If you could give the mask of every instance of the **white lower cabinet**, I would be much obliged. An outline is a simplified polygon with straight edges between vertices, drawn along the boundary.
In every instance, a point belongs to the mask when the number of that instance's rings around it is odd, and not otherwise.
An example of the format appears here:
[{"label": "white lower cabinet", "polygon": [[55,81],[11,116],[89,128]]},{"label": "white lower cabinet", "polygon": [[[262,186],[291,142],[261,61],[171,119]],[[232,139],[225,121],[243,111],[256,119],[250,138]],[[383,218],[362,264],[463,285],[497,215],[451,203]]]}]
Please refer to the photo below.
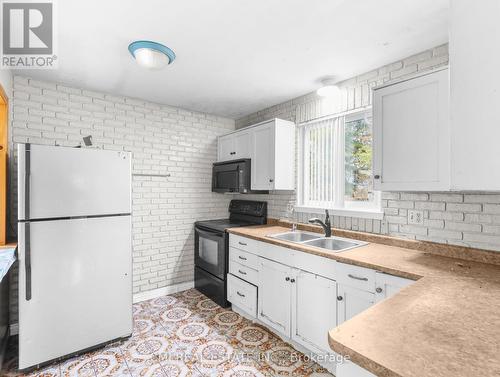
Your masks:
[{"label": "white lower cabinet", "polygon": [[375,279],[375,286],[376,284],[375,293],[375,301],[378,302],[383,300],[392,296],[398,292],[405,287],[412,284],[414,281],[407,279],[379,272],[376,272]]},{"label": "white lower cabinet", "polygon": [[295,281],[292,285],[292,331],[291,338],[305,347],[311,349],[317,353],[332,353],[328,343],[328,331],[337,326],[336,294],[337,290],[337,285],[335,281],[323,277],[309,272],[302,271],[298,271],[296,275]]},{"label": "white lower cabinet", "polygon": [[227,297],[228,301],[242,310],[252,317],[256,317],[257,307],[257,287],[249,283],[230,274],[227,274]]},{"label": "white lower cabinet", "polygon": [[292,268],[284,265],[264,258],[260,258],[259,273],[259,298],[258,319],[280,333],[289,337],[291,321],[290,315],[291,309],[291,287],[290,287],[294,272]]},{"label": "white lower cabinet", "polygon": [[[367,309],[375,303],[391,296],[414,281],[378,272],[372,269],[347,264],[240,236],[230,235],[230,274],[228,274],[228,299],[236,309],[246,313],[252,319],[256,319],[296,345],[318,355],[335,355],[328,345],[328,331]],[[371,373],[351,362],[345,361],[336,365],[327,363],[323,365],[338,377],[373,377]]]},{"label": "white lower cabinet", "polygon": [[367,309],[375,303],[375,294],[370,292],[369,292],[342,284],[337,284],[337,303],[338,325],[350,319],[361,312]]}]

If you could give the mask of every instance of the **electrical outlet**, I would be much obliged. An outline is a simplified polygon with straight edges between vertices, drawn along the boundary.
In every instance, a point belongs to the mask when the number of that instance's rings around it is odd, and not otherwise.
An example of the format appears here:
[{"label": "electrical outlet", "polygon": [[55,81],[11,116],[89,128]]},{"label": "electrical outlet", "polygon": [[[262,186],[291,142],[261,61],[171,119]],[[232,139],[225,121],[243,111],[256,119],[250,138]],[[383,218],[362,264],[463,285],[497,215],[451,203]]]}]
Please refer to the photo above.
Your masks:
[{"label": "electrical outlet", "polygon": [[408,223],[411,224],[418,225],[422,225],[423,223],[423,218],[424,214],[423,211],[415,210],[408,210]]}]

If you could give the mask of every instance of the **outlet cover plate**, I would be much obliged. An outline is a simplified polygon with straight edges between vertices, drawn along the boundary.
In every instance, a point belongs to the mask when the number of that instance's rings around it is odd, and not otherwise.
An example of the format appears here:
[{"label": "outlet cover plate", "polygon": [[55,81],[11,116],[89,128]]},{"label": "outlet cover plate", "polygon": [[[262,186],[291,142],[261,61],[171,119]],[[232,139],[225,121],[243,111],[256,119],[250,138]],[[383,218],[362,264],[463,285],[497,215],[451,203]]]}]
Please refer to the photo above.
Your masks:
[{"label": "outlet cover plate", "polygon": [[424,215],[423,211],[415,210],[408,210],[408,224],[419,225],[423,225],[423,219]]}]

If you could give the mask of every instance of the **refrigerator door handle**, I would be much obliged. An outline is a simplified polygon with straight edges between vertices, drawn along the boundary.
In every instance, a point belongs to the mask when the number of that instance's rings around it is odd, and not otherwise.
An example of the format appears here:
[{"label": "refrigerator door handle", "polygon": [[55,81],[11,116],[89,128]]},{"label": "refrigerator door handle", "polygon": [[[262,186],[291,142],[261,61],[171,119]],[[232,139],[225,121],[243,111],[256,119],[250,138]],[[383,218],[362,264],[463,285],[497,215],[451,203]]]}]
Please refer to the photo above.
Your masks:
[{"label": "refrigerator door handle", "polygon": [[32,291],[31,286],[32,288],[31,275],[31,256],[30,233],[30,223],[26,221],[25,226],[25,243],[24,247],[25,251],[25,264],[26,286],[26,300],[30,302],[32,295]]},{"label": "refrigerator door handle", "polygon": [[[30,217],[30,208],[31,186],[31,172],[30,145],[29,143],[25,145],[25,171],[24,169],[25,177],[24,183],[25,197],[24,209],[25,211],[25,220],[29,221]],[[31,272],[31,256],[30,233],[30,223],[26,221],[25,228],[25,263],[26,285],[26,299],[27,301],[31,300],[32,293]]]},{"label": "refrigerator door handle", "polygon": [[30,144],[25,144],[25,158],[24,181],[25,201],[24,205],[25,215],[25,220],[30,220],[30,200],[31,194],[30,190],[31,186],[31,166],[30,155]]}]

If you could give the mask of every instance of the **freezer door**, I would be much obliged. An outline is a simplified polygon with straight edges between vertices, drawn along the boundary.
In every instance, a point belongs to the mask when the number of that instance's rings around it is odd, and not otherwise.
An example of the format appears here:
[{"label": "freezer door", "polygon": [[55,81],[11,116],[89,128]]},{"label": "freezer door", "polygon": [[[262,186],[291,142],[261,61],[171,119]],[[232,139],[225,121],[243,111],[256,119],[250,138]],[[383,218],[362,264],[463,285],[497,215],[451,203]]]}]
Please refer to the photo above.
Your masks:
[{"label": "freezer door", "polygon": [[19,224],[19,367],[22,369],[121,337],[129,336],[132,332],[131,220],[129,215],[111,217],[50,221],[43,221]]},{"label": "freezer door", "polygon": [[20,220],[71,217],[95,215],[105,215],[131,212],[131,158],[130,153],[95,149],[60,147],[24,144],[18,144],[18,215]]}]

